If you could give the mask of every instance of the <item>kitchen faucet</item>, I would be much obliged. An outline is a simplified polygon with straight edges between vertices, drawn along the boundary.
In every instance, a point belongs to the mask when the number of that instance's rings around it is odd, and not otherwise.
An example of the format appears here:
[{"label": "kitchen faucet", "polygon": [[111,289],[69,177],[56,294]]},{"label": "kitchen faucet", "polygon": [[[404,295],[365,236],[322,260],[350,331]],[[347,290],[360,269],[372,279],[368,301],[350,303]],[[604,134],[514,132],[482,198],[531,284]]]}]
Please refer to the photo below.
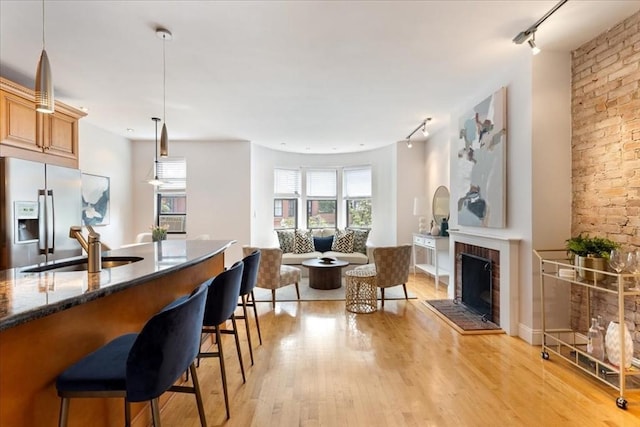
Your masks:
[{"label": "kitchen faucet", "polygon": [[88,272],[93,273],[100,272],[102,268],[100,235],[94,231],[92,227],[88,226],[89,232],[87,241],[82,234],[82,226],[71,226],[69,232],[69,237],[76,239],[87,253],[88,257]]}]

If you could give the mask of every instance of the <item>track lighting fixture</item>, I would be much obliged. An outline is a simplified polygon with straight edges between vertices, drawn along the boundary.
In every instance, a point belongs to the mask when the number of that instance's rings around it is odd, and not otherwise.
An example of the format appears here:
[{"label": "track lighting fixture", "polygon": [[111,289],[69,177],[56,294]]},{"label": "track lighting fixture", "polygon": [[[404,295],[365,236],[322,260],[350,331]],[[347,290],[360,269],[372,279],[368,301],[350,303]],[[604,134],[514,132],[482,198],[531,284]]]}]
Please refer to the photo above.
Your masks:
[{"label": "track lighting fixture", "polygon": [[431,121],[431,117],[428,117],[421,122],[406,138],[406,143],[408,148],[412,148],[412,144],[410,138],[419,130],[421,130],[425,138],[429,135],[426,125],[427,126],[428,121]]},{"label": "track lighting fixture", "polygon": [[538,55],[536,54],[540,53],[540,48],[537,47],[535,43],[535,31],[534,33],[533,31],[532,36],[528,41],[528,43],[531,49],[533,55]]},{"label": "track lighting fixture", "polygon": [[48,58],[45,48],[45,9],[44,0],[42,2],[42,52],[38,64],[36,74],[35,88],[36,110],[42,113],[50,114],[54,113],[55,105],[52,75]]},{"label": "track lighting fixture", "polygon": [[527,42],[531,49],[534,56],[540,53],[540,49],[536,46],[535,39],[535,33],[540,25],[555,12],[569,0],[561,0],[551,9],[542,17],[532,25],[519,33],[513,38],[513,42],[517,44],[522,44],[525,42]]}]

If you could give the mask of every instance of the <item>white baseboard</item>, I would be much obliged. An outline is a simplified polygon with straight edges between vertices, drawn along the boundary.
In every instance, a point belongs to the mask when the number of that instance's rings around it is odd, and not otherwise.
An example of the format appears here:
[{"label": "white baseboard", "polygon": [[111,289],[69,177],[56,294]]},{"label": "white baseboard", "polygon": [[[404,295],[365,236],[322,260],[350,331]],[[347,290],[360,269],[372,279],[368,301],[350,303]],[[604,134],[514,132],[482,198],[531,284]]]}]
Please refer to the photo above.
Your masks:
[{"label": "white baseboard", "polygon": [[522,339],[528,343],[532,345],[542,345],[542,331],[538,329],[533,329],[521,323],[519,325],[519,331],[518,336]]}]

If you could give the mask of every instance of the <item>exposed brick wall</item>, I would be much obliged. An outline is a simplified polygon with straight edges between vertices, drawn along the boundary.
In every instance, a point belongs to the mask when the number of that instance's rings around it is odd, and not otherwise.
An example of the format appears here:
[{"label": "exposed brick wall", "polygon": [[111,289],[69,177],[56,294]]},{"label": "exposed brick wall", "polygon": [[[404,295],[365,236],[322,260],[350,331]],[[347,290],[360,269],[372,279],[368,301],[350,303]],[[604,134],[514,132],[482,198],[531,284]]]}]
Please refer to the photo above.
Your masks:
[{"label": "exposed brick wall", "polygon": [[[626,249],[640,249],[640,11],[573,52],[572,72],[572,235],[587,233],[593,236],[607,237],[621,244]],[[572,328],[585,331],[589,326],[589,316],[603,315],[606,324],[617,316],[618,306],[615,295],[608,296],[601,292],[592,292],[592,313],[586,313],[586,293],[573,286],[572,299]],[[640,353],[640,313],[637,308],[640,303],[640,298],[627,298],[625,305],[625,318],[637,325],[634,335],[637,358]]]},{"label": "exposed brick wall", "polygon": [[573,180],[572,235],[582,232],[608,237],[617,242],[640,247],[640,31],[640,11],[613,28],[573,52],[572,75],[572,173]]}]

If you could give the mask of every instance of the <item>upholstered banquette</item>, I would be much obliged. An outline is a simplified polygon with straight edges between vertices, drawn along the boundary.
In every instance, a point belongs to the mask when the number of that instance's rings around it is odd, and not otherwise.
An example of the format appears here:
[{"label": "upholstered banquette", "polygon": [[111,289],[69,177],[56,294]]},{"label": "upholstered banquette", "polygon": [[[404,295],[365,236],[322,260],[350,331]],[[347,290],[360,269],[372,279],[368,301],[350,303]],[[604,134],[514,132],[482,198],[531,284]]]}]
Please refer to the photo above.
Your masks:
[{"label": "upholstered banquette", "polygon": [[346,261],[351,265],[363,265],[369,263],[372,248],[367,247],[367,242],[370,229],[347,229],[343,230],[327,229],[303,230],[295,230],[276,230],[280,247],[283,251],[282,264],[291,265],[299,265],[306,260],[322,257],[331,257]]}]

